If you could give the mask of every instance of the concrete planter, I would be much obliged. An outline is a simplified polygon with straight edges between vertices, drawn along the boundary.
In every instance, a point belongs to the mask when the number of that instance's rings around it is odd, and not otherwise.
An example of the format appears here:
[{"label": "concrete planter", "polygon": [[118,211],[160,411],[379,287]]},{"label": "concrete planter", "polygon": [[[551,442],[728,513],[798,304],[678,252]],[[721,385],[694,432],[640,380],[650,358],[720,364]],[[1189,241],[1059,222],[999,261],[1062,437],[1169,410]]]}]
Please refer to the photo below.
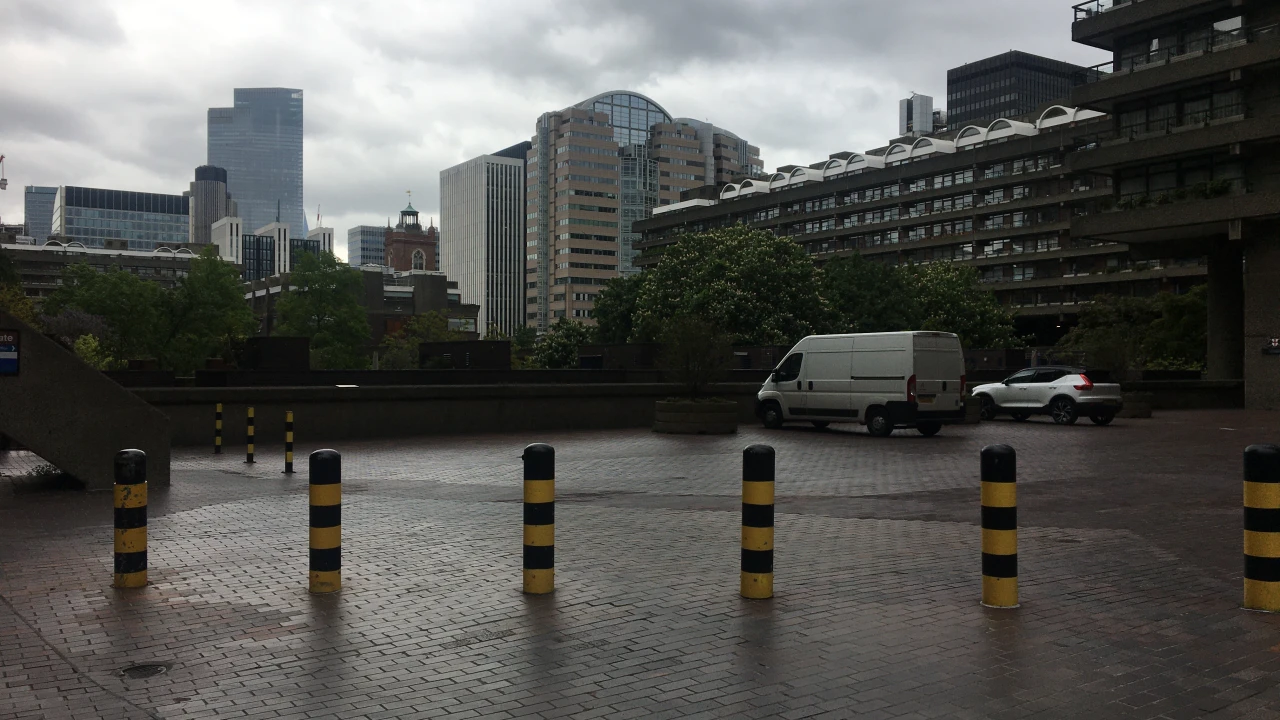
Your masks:
[{"label": "concrete planter", "polygon": [[725,400],[701,401],[703,402],[665,400],[655,402],[655,419],[653,427],[654,432],[677,434],[731,434],[737,431],[739,410],[737,402]]}]

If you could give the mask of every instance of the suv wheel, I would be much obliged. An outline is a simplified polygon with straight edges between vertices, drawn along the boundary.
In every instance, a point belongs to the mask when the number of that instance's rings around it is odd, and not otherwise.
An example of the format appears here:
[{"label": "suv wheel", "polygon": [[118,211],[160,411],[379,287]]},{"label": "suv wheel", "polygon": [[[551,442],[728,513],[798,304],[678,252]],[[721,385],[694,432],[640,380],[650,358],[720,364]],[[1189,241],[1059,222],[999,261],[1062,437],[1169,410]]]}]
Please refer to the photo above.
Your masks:
[{"label": "suv wheel", "polygon": [[881,408],[871,411],[867,417],[867,428],[870,435],[877,437],[889,437],[893,431],[893,426],[888,418],[887,411]]},{"label": "suv wheel", "polygon": [[1065,397],[1054,398],[1050,405],[1050,413],[1053,420],[1056,424],[1069,425],[1074,424],[1078,419],[1078,411],[1075,403],[1072,399]]},{"label": "suv wheel", "polygon": [[1109,425],[1115,417],[1115,413],[1105,412],[1103,413],[1094,414],[1090,416],[1091,421],[1096,425],[1102,426]]},{"label": "suv wheel", "polygon": [[1011,418],[1016,421],[1021,422],[1027,421],[1030,417],[1030,413],[1024,412],[1011,412]]},{"label": "suv wheel", "polygon": [[780,428],[783,424],[783,416],[780,406],[776,403],[771,402],[764,405],[761,415],[762,424],[767,428],[774,429]]},{"label": "suv wheel", "polygon": [[935,422],[924,422],[920,423],[917,423],[916,428],[920,434],[926,437],[931,437],[939,433],[942,428],[941,423]]},{"label": "suv wheel", "polygon": [[993,420],[996,416],[996,405],[990,396],[986,395],[980,395],[980,420],[987,421]]}]

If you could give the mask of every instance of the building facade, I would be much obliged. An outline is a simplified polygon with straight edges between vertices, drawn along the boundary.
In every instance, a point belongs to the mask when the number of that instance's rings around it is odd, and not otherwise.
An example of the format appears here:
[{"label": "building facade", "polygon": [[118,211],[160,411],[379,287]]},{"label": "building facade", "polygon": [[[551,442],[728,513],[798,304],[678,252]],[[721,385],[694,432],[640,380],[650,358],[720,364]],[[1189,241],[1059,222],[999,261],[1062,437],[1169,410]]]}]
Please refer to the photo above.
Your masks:
[{"label": "building facade", "polygon": [[235,88],[233,107],[210,108],[207,115],[208,127],[207,164],[226,169],[228,191],[238,204],[238,214],[246,227],[260,227],[277,220],[305,232],[307,227],[303,205],[303,90],[287,88]]},{"label": "building facade", "polygon": [[1074,41],[1112,52],[1113,60],[1091,69],[1086,83],[1073,89],[1071,102],[1111,114],[1089,151],[1073,155],[1072,167],[1113,179],[1112,211],[1073,219],[1071,235],[1084,239],[1127,243],[1136,259],[1178,254],[1206,256],[1208,272],[1208,377],[1215,379],[1244,379],[1246,406],[1280,410],[1280,356],[1268,353],[1280,334],[1280,193],[1280,4],[1270,0],[1185,0],[1162,2],[1093,1],[1078,4],[1072,30]]},{"label": "building facade", "polygon": [[941,113],[934,110],[932,97],[913,93],[911,97],[900,100],[899,105],[899,113],[898,134],[902,137],[919,137],[931,134],[937,131],[945,130],[945,122],[935,122],[941,119]]},{"label": "building facade", "polygon": [[189,241],[194,244],[208,244],[212,242],[211,228],[214,223],[225,217],[238,216],[238,207],[227,190],[227,171],[222,168],[206,165],[195,168],[195,179],[190,186]]},{"label": "building facade", "polygon": [[1080,66],[1019,51],[1011,51],[955,68],[947,71],[947,119],[950,127],[958,128],[971,124],[987,124],[1001,117],[1014,117],[1028,114],[1049,103],[1068,101],[1073,86],[1085,81],[1088,70]]},{"label": "building facade", "polygon": [[63,242],[79,242],[88,247],[103,248],[107,239],[127,240],[129,250],[147,250],[189,242],[189,218],[190,198],[186,196],[67,186],[61,186],[55,195],[50,235],[58,236]]},{"label": "building facade", "polygon": [[301,253],[319,254],[332,251],[333,228],[322,227],[311,230],[306,238],[291,238],[291,228],[286,223],[271,223],[250,233],[243,231],[242,219],[236,217],[227,217],[215,222],[211,230],[211,238],[221,258],[240,267],[242,278],[248,282],[291,272]]},{"label": "building facade", "polygon": [[1045,344],[1055,342],[1071,325],[1081,306],[1098,293],[1149,294],[1164,290],[1181,293],[1204,280],[1207,270],[1202,252],[1173,247],[1153,255],[1134,257],[1125,243],[1072,234],[1073,221],[1101,213],[1113,200],[1111,180],[1106,174],[1072,171],[1070,164],[1111,121],[1100,112],[1052,105],[1040,115],[1006,119],[860,153],[842,152],[808,166],[790,166],[773,175],[726,186],[709,198],[691,199],[659,211],[640,226],[645,235],[641,265],[656,263],[665,247],[682,235],[740,223],[794,239],[818,261],[854,253],[889,264],[945,262],[973,266],[996,297],[1015,314],[1018,329]]},{"label": "building facade", "polygon": [[52,227],[54,208],[59,187],[35,186],[26,186],[24,200],[24,215],[25,235],[35,238],[38,242],[43,243],[52,233]]},{"label": "building facade", "polygon": [[525,142],[497,153],[481,156],[442,171],[440,175],[441,209],[440,252],[444,274],[456,281],[463,301],[477,305],[481,335],[495,329],[509,335],[524,323],[525,160],[532,143]]},{"label": "building facade", "polygon": [[762,166],[758,149],[729,132],[700,121],[676,119],[654,101],[637,93],[616,91],[595,96],[569,108],[540,116],[527,158],[526,207],[525,323],[542,331],[561,317],[591,322],[595,299],[607,280],[635,271],[635,245],[642,236],[632,225],[650,216],[655,208],[679,201],[681,192],[732,178],[757,176]]},{"label": "building facade", "polygon": [[188,274],[190,262],[196,255],[191,248],[178,248],[173,253],[167,250],[153,251],[130,250],[121,248],[95,248],[72,246],[54,241],[39,241],[33,245],[0,242],[0,251],[12,264],[18,274],[23,291],[37,306],[62,286],[64,270],[70,265],[84,262],[100,272],[118,269],[157,283],[166,288],[171,287]]},{"label": "building facade", "polygon": [[433,223],[427,229],[421,226],[418,212],[409,204],[400,214],[399,220],[395,227],[385,229],[384,241],[386,265],[396,271],[406,272],[415,270],[422,271],[433,271],[438,270],[437,262],[439,241],[439,234]]},{"label": "building facade", "polygon": [[379,226],[360,225],[349,229],[347,235],[347,263],[354,267],[365,265],[385,266],[385,246],[386,228]]}]

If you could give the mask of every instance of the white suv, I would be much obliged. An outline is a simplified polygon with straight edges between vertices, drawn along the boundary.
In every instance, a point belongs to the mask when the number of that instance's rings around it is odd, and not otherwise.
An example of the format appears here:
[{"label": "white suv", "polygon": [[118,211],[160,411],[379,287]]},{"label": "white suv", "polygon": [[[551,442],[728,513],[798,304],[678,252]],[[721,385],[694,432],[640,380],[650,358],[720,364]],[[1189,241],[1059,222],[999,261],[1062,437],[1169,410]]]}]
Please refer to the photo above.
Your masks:
[{"label": "white suv", "polygon": [[1015,420],[1024,421],[1034,414],[1049,414],[1057,424],[1074,424],[1081,415],[1088,416],[1096,425],[1107,425],[1123,407],[1121,387],[1113,383],[1094,383],[1083,368],[1066,366],[1047,366],[1020,370],[1001,382],[975,386],[971,393],[981,401],[981,419],[988,420],[1006,412]]}]

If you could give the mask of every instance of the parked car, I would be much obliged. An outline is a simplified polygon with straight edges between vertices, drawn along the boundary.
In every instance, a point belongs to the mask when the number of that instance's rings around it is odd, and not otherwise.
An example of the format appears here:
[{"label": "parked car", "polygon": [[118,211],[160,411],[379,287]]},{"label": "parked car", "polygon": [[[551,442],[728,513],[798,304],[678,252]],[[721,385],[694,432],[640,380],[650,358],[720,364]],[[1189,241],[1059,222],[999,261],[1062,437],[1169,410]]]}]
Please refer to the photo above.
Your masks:
[{"label": "parked car", "polygon": [[914,428],[924,436],[935,436],[945,424],[958,424],[964,421],[965,376],[964,361],[959,339],[955,334],[935,332],[880,333],[812,336],[802,339],[783,359],[757,394],[756,412],[766,427],[777,428],[789,421],[807,421],[821,428],[833,422],[857,422],[865,425],[871,435],[885,437],[896,428]]},{"label": "parked car", "polygon": [[990,420],[1001,414],[1008,414],[1015,420],[1024,421],[1034,415],[1047,414],[1058,424],[1073,424],[1082,416],[1087,416],[1097,425],[1108,425],[1123,407],[1121,388],[1117,383],[1094,383],[1084,368],[1068,366],[1045,366],[1019,370],[1001,382],[973,387],[972,394],[981,401],[981,419]]}]

